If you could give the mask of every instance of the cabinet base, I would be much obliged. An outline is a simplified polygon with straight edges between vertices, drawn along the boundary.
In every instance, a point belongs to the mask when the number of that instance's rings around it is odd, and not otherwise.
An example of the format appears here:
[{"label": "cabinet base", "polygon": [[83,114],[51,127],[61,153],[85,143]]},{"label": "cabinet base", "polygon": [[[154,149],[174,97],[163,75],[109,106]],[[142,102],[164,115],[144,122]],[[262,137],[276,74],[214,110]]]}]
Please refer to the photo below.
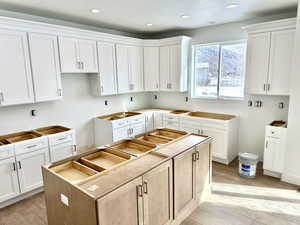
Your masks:
[{"label": "cabinet base", "polygon": [[32,196],[39,193],[44,191],[44,188],[42,187],[37,189],[36,189],[32,191],[22,194],[20,194],[20,195],[13,198],[0,203],[0,209],[16,203]]},{"label": "cabinet base", "polygon": [[271,176],[277,178],[281,178],[282,174],[280,173],[275,172],[267,170],[264,169],[264,175]]}]

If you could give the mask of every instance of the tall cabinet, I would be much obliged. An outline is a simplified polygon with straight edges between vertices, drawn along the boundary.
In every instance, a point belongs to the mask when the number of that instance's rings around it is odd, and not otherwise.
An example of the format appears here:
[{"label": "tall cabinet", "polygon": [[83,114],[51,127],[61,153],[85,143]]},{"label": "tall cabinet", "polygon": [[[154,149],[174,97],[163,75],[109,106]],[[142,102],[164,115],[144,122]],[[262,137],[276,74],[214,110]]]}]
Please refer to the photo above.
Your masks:
[{"label": "tall cabinet", "polygon": [[248,34],[247,60],[246,83],[246,92],[250,94],[267,95],[289,95],[289,89],[290,75],[292,66],[295,35],[295,26],[296,22],[295,19],[287,19],[278,21],[253,25],[246,27]]}]

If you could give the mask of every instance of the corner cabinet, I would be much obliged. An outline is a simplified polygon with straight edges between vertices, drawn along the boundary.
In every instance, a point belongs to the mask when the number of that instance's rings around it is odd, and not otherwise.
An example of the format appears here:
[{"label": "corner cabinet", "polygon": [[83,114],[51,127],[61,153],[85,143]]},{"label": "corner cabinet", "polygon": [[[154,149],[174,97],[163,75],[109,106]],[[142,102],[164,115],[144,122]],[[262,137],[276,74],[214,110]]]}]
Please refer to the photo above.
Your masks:
[{"label": "corner cabinet", "polygon": [[61,65],[61,73],[98,73],[97,48],[96,41],[92,40],[87,40],[70,37],[59,37],[59,45]]},{"label": "corner cabinet", "polygon": [[57,36],[53,35],[42,34],[36,33],[29,33],[29,42],[31,62],[33,76],[33,80],[35,96],[35,101],[38,102],[46,101],[57,100],[62,98],[62,90],[60,68],[59,62],[58,43]]},{"label": "corner cabinet", "polygon": [[104,225],[110,225],[114,224],[123,225],[138,225],[142,224],[147,225],[169,225],[172,221],[172,184],[172,161],[169,161],[139,177],[118,189],[97,200],[99,220],[99,224]]},{"label": "corner cabinet", "polygon": [[187,92],[188,66],[188,58],[189,42],[190,38],[186,37],[181,37],[179,43],[175,44],[171,44],[168,39],[163,39],[160,48],[160,91],[168,91]]},{"label": "corner cabinet", "polygon": [[295,29],[295,19],[288,19],[286,20],[278,21],[267,23],[252,25],[246,28],[249,33],[248,37],[247,58],[246,85],[246,92],[250,94],[267,95],[289,95],[289,85],[294,51]]},{"label": "corner cabinet", "polygon": [[4,29],[0,29],[0,66],[1,70],[0,81],[0,106],[14,105],[18,104],[33,103],[34,101],[34,94],[32,80],[32,73],[30,65],[30,60],[28,44],[27,33],[19,31]]},{"label": "corner cabinet", "polygon": [[143,79],[143,51],[142,47],[137,46],[121,45],[117,44],[116,47],[117,70],[118,86],[118,93],[123,94],[121,93],[140,92],[144,90]]}]

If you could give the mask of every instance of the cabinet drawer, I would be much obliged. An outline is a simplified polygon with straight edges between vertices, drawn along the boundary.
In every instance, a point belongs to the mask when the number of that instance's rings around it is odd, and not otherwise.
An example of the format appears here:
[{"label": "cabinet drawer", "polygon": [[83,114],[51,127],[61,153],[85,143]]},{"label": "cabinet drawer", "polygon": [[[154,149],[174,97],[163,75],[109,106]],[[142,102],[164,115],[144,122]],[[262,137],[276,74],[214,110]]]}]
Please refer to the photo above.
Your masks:
[{"label": "cabinet drawer", "polygon": [[61,133],[53,135],[48,136],[49,138],[49,142],[50,146],[61,144],[68,142],[73,142],[74,136],[74,132],[65,132]]},{"label": "cabinet drawer", "polygon": [[15,154],[17,155],[26,153],[38,150],[42,148],[47,148],[48,146],[47,137],[40,137],[28,141],[20,142],[15,144]]},{"label": "cabinet drawer", "polygon": [[143,115],[139,115],[137,116],[131,117],[129,120],[131,124],[141,123],[145,123],[145,116]]},{"label": "cabinet drawer", "polygon": [[174,115],[167,113],[163,115],[163,119],[166,121],[170,121],[179,122],[179,117],[176,115]]},{"label": "cabinet drawer", "polygon": [[269,126],[267,126],[266,129],[266,136],[269,137],[276,138],[280,138],[281,136],[281,129],[282,129],[284,128],[280,128]]},{"label": "cabinet drawer", "polygon": [[8,158],[14,156],[14,150],[13,145],[8,145],[6,146],[0,146],[0,160]]},{"label": "cabinet drawer", "polygon": [[127,119],[120,119],[118,120],[112,121],[112,125],[113,129],[116,128],[127,126],[129,124],[129,120]]}]

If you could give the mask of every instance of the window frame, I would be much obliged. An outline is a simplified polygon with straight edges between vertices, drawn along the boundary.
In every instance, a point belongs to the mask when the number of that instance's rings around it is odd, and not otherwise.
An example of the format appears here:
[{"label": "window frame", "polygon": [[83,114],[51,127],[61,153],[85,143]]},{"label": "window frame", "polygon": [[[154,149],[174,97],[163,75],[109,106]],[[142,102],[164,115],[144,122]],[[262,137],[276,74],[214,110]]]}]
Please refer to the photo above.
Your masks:
[{"label": "window frame", "polygon": [[[215,42],[200,44],[193,44],[192,47],[192,59],[191,68],[192,66],[191,75],[191,98],[195,99],[218,100],[232,100],[243,101],[245,98],[246,75],[247,57],[247,39],[242,39],[238,40],[222,42]],[[245,53],[244,58],[245,62],[244,77],[244,84],[243,97],[238,97],[230,96],[232,97],[225,96],[221,96],[219,95],[220,91],[220,84],[221,70],[222,56],[221,58],[222,52],[222,46],[230,45],[234,45],[232,44],[245,44]],[[199,96],[195,95],[196,84],[195,79],[195,49],[198,47],[212,46],[213,45],[219,45],[219,52],[218,73],[217,93],[217,97],[211,96]]]}]

